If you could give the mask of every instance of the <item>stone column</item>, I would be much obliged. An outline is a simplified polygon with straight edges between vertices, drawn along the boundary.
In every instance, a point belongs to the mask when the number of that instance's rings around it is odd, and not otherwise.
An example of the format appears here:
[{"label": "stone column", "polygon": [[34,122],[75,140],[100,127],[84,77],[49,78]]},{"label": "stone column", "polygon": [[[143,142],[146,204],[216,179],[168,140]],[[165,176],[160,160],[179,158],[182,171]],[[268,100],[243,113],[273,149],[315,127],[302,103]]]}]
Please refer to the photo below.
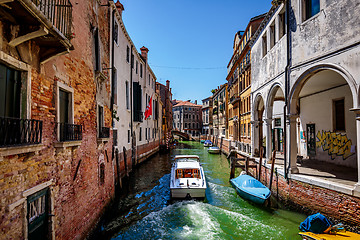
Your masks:
[{"label": "stone column", "polygon": [[266,134],[267,132],[266,139],[266,157],[268,160],[269,161],[272,155],[272,123],[273,119],[265,119],[266,127]]},{"label": "stone column", "polygon": [[288,151],[287,151],[289,166],[291,173],[299,173],[299,169],[298,169],[296,164],[297,158],[297,121],[298,115],[296,114],[288,114],[287,127],[286,125],[288,134],[287,136],[288,140],[287,143],[287,147]]},{"label": "stone column", "polygon": [[356,123],[357,141],[356,145],[357,149],[357,162],[358,178],[358,182],[355,184],[354,193],[356,196],[360,197],[360,109],[353,109],[350,111],[354,111],[356,115]]}]

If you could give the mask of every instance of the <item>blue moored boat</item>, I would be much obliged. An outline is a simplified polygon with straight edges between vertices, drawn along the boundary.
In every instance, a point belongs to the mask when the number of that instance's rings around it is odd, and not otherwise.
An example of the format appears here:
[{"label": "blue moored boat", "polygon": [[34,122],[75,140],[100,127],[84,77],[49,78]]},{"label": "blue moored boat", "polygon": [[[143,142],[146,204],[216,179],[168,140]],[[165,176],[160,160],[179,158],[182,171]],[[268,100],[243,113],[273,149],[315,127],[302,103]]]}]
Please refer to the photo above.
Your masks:
[{"label": "blue moored boat", "polygon": [[207,147],[211,147],[213,145],[211,141],[210,140],[206,140],[204,143],[204,146]]},{"label": "blue moored boat", "polygon": [[231,184],[236,188],[236,190],[240,196],[246,199],[258,204],[262,204],[270,197],[271,193],[269,189],[259,181],[252,177],[248,175],[241,175],[236,178],[230,180]]}]

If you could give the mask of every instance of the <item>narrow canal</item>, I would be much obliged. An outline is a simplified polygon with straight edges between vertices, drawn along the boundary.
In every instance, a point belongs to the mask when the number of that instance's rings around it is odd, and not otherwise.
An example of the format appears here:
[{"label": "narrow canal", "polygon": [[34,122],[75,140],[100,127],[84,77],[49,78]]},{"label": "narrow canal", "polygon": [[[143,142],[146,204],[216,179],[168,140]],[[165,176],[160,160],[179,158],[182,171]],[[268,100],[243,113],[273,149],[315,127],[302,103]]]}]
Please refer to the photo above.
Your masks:
[{"label": "narrow canal", "polygon": [[[257,206],[239,197],[229,182],[229,163],[225,155],[212,155],[207,153],[207,149],[197,142],[182,142],[168,155],[156,155],[141,165],[132,173],[130,182],[126,186],[126,195],[116,202],[111,210],[103,220],[93,239],[219,239],[252,239],[256,240],[265,239],[301,239],[298,235],[298,225],[307,217],[297,213],[280,209],[273,209]],[[171,163],[174,156],[179,154],[195,154],[199,156],[203,166],[208,183],[205,201],[184,201],[170,202],[170,191],[169,187]]]}]

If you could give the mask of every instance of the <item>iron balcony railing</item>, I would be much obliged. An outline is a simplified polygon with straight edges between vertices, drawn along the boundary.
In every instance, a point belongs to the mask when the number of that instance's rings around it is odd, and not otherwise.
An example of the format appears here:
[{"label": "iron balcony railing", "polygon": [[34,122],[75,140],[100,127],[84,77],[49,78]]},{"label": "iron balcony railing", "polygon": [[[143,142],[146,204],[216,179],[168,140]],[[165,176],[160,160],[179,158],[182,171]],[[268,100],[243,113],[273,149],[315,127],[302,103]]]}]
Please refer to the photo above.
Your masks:
[{"label": "iron balcony railing", "polygon": [[72,12],[72,5],[69,0],[31,0],[36,6],[45,16],[45,17],[51,21],[51,22],[65,37],[69,38],[73,37],[71,35]]},{"label": "iron balcony railing", "polygon": [[59,131],[59,135],[60,139],[59,140],[60,142],[71,141],[77,141],[82,140],[82,125],[71,124],[67,123],[58,123],[59,127],[58,126]]},{"label": "iron balcony railing", "polygon": [[14,118],[0,117],[0,147],[20,146],[23,145],[37,144],[41,143],[42,135],[42,121],[38,120],[28,119],[22,119]]},{"label": "iron balcony railing", "polygon": [[110,136],[110,128],[106,127],[100,127],[99,130],[99,138],[109,138]]}]

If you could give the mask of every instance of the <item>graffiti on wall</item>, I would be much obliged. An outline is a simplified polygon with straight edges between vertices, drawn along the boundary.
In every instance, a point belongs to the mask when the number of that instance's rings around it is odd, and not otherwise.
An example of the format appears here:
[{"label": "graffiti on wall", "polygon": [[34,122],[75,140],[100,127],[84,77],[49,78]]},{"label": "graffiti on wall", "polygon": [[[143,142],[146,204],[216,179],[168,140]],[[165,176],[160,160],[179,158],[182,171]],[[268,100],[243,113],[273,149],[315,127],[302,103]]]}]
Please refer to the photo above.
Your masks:
[{"label": "graffiti on wall", "polygon": [[330,156],[331,156],[331,159],[334,159],[338,156],[342,156],[344,160],[346,159],[350,156],[354,154],[351,150],[352,145],[352,141],[351,140],[347,138],[346,134],[337,133],[335,132],[325,131],[321,130],[323,131],[318,131],[317,136],[316,147],[322,147],[323,151],[327,151]]}]

